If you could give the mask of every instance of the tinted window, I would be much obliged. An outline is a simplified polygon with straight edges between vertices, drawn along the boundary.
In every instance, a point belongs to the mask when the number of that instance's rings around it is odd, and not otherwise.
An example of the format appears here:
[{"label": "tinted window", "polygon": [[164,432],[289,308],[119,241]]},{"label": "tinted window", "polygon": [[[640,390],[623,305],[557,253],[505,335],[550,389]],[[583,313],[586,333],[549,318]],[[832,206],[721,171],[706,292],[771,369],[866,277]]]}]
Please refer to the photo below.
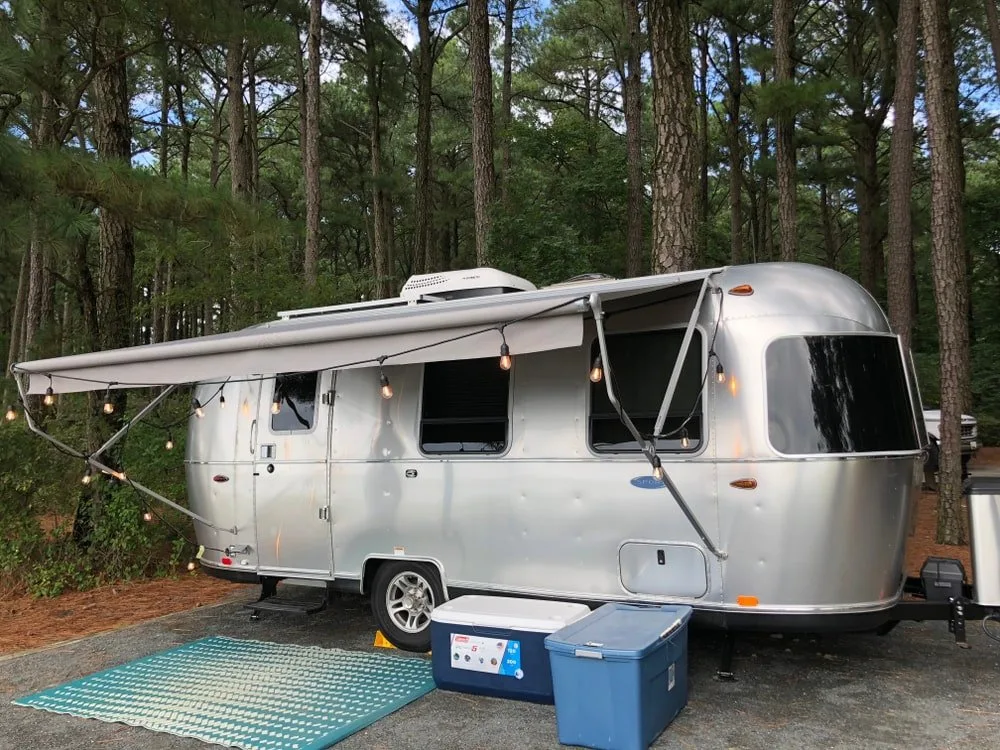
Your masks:
[{"label": "tinted window", "polygon": [[769,434],[771,443],[777,451],[788,454],[859,453],[917,449],[912,409],[897,340],[891,336],[851,336],[817,336],[779,339],[770,344],[766,353]]},{"label": "tinted window", "polygon": [[[607,341],[613,384],[619,402],[644,438],[651,440],[656,421],[684,335],[684,329],[609,335]],[[658,450],[675,451],[694,451],[700,446],[703,437],[701,395],[703,379],[701,334],[695,330],[660,437],[655,442]],[[612,406],[607,394],[606,384],[603,380],[591,386],[590,442],[594,450],[611,452],[640,451],[639,446]],[[596,340],[591,351],[592,361],[600,352]],[[687,447],[682,446],[685,433],[688,441]]]},{"label": "tinted window", "polygon": [[[314,424],[318,377],[318,373],[281,374],[277,376],[271,402],[271,432],[279,432],[311,430]],[[274,413],[274,403],[278,403],[278,412]]]},{"label": "tinted window", "polygon": [[433,454],[474,453],[498,453],[506,450],[510,372],[499,368],[498,358],[492,358],[429,363],[425,364],[420,431],[421,448],[424,452]]}]

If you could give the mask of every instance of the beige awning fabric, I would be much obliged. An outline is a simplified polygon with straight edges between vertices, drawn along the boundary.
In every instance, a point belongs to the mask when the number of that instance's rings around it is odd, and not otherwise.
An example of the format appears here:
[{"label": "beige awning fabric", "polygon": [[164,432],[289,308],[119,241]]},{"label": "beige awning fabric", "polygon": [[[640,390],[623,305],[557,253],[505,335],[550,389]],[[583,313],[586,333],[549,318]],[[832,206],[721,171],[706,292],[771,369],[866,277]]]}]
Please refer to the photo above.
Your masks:
[{"label": "beige awning fabric", "polygon": [[695,291],[716,269],[676,274],[611,281],[596,281],[493,296],[341,312],[275,321],[234,332],[177,341],[18,363],[12,370],[29,376],[28,393],[40,394],[50,387],[57,393],[180,384],[289,372],[376,366],[380,357],[389,365],[498,356],[504,338],[512,355],[581,346],[588,296],[594,292],[611,301],[688,284]]}]

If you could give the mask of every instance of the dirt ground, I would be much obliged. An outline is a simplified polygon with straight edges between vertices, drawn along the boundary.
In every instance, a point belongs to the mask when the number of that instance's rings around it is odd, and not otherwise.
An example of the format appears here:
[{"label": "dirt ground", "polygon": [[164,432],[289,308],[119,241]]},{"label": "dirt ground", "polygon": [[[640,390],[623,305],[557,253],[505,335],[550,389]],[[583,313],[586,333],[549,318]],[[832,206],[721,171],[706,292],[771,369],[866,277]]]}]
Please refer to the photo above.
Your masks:
[{"label": "dirt ground", "polygon": [[[109,586],[85,592],[74,592],[50,599],[36,599],[26,596],[0,601],[0,656],[119,628],[171,613],[217,603],[239,592],[247,593],[248,588],[218,580],[199,572],[175,578]],[[968,546],[954,547],[934,543],[937,522],[936,493],[924,492],[919,500],[916,529],[908,544],[907,567],[909,575],[918,575],[921,564],[929,556],[957,557],[963,562],[967,575],[972,578]],[[977,456],[971,468],[1000,469],[1000,448],[984,448]]]}]

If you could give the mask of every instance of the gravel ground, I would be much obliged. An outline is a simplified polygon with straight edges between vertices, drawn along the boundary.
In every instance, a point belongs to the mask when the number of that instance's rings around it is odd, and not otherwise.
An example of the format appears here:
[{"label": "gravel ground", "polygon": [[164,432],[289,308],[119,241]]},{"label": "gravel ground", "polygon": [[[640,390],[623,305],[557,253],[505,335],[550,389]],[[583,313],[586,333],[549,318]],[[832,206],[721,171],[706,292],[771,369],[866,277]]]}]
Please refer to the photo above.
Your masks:
[{"label": "gravel ground", "polygon": [[[690,638],[689,704],[653,746],[657,748],[936,748],[997,747],[1000,734],[1000,703],[997,688],[1000,671],[1000,645],[985,638],[978,623],[969,623],[970,650],[956,648],[944,623],[904,623],[887,636],[747,637],[737,643],[734,683],[714,680],[722,639],[716,632],[694,630]],[[352,596],[339,597],[327,611],[311,616],[265,614],[259,622],[251,622],[241,604],[255,597],[250,588],[230,602],[163,617],[143,624],[30,653],[0,659],[0,749],[69,748],[204,750],[210,745],[142,729],[65,716],[10,705],[16,698],[210,634],[360,650],[371,649],[375,627],[364,599]],[[554,707],[436,691],[343,741],[337,750],[377,749],[558,748]]]}]

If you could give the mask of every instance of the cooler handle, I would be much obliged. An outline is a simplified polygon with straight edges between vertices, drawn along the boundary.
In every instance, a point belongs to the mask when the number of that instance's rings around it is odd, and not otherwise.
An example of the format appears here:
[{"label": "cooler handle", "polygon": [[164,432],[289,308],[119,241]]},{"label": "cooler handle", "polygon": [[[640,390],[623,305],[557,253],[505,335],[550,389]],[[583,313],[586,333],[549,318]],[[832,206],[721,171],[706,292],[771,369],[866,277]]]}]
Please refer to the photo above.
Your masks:
[{"label": "cooler handle", "polygon": [[576,648],[573,656],[585,658],[603,659],[603,652],[591,650]]}]

